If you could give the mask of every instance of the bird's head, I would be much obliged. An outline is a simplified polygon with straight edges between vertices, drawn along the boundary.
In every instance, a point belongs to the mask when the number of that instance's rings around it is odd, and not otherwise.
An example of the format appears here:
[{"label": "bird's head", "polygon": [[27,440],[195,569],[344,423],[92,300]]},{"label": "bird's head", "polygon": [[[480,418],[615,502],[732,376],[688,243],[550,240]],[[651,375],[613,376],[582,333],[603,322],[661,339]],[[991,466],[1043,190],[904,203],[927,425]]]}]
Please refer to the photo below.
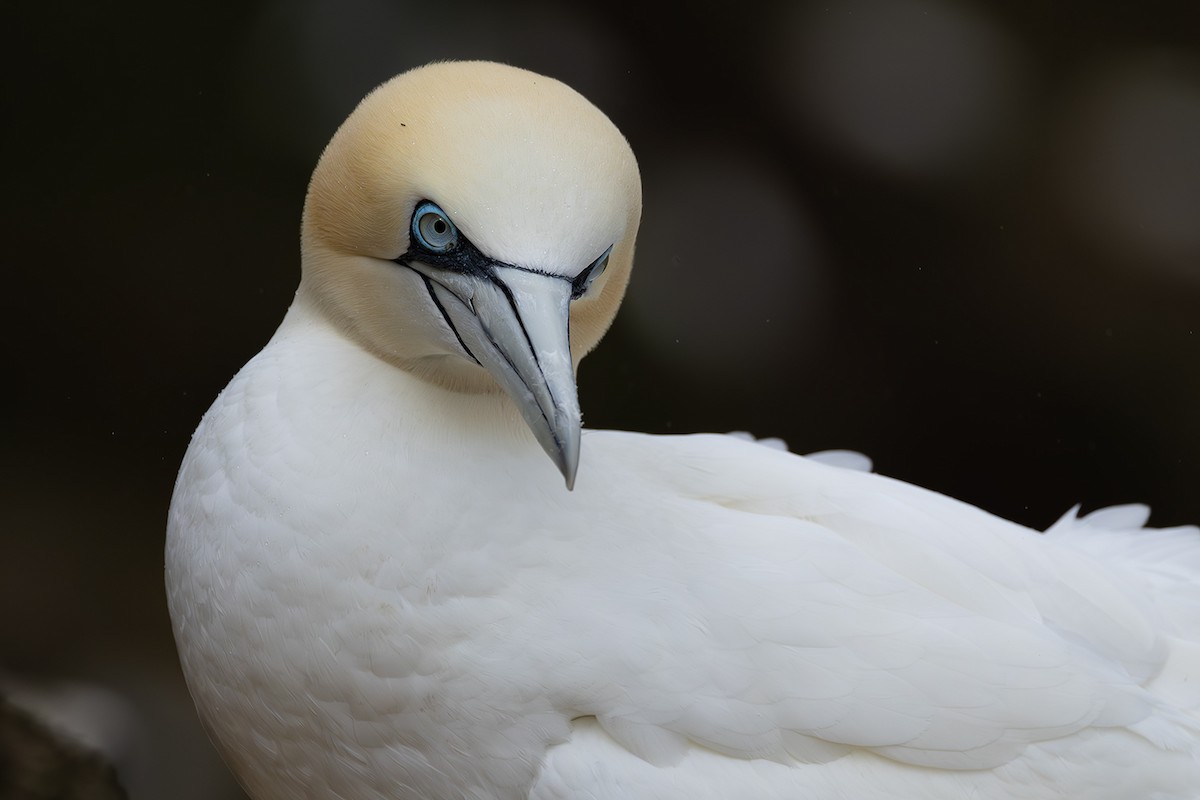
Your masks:
[{"label": "bird's head", "polygon": [[308,191],[302,229],[303,271],[300,294],[351,338],[390,365],[457,392],[507,392],[571,487],[579,455],[580,416],[574,374],[579,359],[597,344],[614,317],[628,281],[641,207],[641,188],[636,162],[628,143],[608,118],[579,94],[558,81],[513,67],[483,62],[445,62],[414,69],[387,82],[366,97],[335,134],[318,162]]}]

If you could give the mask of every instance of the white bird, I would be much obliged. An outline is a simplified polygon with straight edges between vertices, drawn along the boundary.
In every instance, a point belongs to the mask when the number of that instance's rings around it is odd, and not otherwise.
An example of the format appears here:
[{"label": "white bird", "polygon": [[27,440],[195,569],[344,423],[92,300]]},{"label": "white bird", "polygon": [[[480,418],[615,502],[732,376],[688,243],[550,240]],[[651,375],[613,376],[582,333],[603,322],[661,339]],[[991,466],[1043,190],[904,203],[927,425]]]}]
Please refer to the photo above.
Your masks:
[{"label": "white bird", "polygon": [[926,489],[723,435],[659,436],[581,429],[573,370],[612,321],[630,275],[641,204],[638,168],[626,140],[602,113],[564,84],[507,65],[439,62],[401,75],[369,94],[333,137],[314,172],[303,216],[301,286],[274,339],[232,379],[200,424],[184,459],[170,510],[166,557],[168,599],[183,668],[203,722],[248,793],[257,800],[443,798],[769,798],[814,800],[892,798],[1200,798],[1200,533],[1194,528],[1144,531],[1145,509],[1121,507],[1037,533]]}]

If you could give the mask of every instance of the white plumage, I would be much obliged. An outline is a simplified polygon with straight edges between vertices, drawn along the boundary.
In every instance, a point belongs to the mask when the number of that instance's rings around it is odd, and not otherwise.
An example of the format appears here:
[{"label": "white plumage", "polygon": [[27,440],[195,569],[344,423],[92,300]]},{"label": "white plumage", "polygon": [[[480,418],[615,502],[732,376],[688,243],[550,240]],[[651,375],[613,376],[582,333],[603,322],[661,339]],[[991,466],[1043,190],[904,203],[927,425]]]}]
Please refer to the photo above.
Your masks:
[{"label": "white plumage", "polygon": [[1144,531],[1145,511],[1131,506],[1077,519],[1073,511],[1044,536],[927,490],[840,465],[858,463],[843,456],[807,459],[728,435],[665,437],[580,430],[572,367],[598,340],[617,309],[630,269],[641,203],[635,161],[613,125],[573,91],[542,76],[488,63],[447,63],[408,72],[370,95],[335,136],[316,171],[305,210],[303,279],[296,300],[272,342],[235,377],[203,420],[186,455],[171,508],[167,548],[168,595],[183,667],[206,727],[255,800],[294,798],[820,798],[1200,798],[1200,531]]}]

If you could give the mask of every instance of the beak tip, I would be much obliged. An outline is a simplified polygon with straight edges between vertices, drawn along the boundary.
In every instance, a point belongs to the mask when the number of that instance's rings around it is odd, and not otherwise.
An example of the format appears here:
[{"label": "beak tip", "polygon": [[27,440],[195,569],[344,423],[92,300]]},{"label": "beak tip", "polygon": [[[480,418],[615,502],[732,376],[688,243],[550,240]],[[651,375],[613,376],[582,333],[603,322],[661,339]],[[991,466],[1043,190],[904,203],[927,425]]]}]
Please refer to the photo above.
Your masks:
[{"label": "beak tip", "polygon": [[568,440],[571,444],[566,447],[562,447],[556,454],[556,461],[560,471],[564,478],[565,484],[568,491],[573,491],[578,467],[580,450],[577,432],[574,437]]}]

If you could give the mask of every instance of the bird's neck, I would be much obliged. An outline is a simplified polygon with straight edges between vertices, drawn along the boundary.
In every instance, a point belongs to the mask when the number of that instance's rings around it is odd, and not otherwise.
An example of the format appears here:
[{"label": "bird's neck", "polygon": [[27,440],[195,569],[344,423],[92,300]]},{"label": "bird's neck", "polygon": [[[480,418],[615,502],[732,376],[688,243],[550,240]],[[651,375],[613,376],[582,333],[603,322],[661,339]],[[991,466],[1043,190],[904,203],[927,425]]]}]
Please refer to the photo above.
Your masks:
[{"label": "bird's neck", "polygon": [[442,463],[452,474],[486,458],[539,462],[536,471],[559,485],[561,480],[508,397],[500,392],[458,392],[435,385],[398,368],[358,346],[308,302],[299,296],[259,360],[278,388],[282,408],[291,415],[297,436],[320,433],[357,441],[363,447],[402,449],[406,457],[426,462],[430,470]]}]

